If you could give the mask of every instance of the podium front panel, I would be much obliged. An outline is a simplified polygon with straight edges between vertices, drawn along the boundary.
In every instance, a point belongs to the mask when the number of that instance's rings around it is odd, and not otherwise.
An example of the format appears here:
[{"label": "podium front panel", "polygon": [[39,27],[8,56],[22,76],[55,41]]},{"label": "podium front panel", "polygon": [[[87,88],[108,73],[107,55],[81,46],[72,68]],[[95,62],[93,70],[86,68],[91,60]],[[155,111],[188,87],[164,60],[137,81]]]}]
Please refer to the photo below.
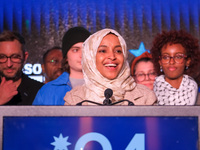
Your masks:
[{"label": "podium front panel", "polygon": [[110,107],[83,107],[58,107],[53,107],[49,106],[43,107],[38,106],[32,107],[25,107],[17,108],[8,106],[6,112],[1,109],[2,125],[2,149],[5,150],[40,150],[38,149],[47,150],[125,150],[173,150],[171,149],[180,150],[198,150],[199,146],[199,109],[196,107],[174,107],[164,108],[154,106],[150,107],[134,107],[130,106],[126,107],[122,106]]}]

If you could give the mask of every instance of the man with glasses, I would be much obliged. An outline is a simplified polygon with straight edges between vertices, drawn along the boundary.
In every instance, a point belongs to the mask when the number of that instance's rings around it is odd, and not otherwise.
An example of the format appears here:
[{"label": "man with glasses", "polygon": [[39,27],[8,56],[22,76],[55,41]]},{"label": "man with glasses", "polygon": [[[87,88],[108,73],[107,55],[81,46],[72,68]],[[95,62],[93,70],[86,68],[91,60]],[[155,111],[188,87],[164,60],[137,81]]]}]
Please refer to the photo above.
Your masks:
[{"label": "man with glasses", "polygon": [[59,47],[52,47],[52,48],[48,50],[44,53],[43,58],[42,71],[45,78],[44,84],[45,83],[47,83],[51,81],[56,79],[57,78],[61,75],[63,71],[62,70],[62,57],[63,59],[62,54],[62,49]]},{"label": "man with glasses", "polygon": [[29,78],[24,74],[22,73],[22,69],[28,57],[28,52],[25,51],[25,41],[23,37],[18,33],[9,31],[5,31],[0,34],[0,83],[1,81],[0,88],[0,105],[31,105],[34,99],[37,92],[43,84],[34,80]]}]

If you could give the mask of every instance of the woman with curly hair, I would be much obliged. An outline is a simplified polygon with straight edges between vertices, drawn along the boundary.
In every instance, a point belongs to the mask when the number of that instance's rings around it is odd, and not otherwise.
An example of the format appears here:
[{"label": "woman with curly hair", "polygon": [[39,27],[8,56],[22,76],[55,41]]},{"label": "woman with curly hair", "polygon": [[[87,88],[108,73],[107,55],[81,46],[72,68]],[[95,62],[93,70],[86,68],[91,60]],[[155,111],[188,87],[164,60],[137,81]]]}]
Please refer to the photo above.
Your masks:
[{"label": "woman with curly hair", "polygon": [[166,32],[164,31],[156,36],[153,42],[153,46],[150,51],[151,51],[153,61],[157,74],[160,75],[156,79],[154,83],[154,91],[157,97],[158,101],[158,105],[195,105],[196,99],[197,101],[198,86],[194,79],[198,76],[199,72],[199,64],[200,54],[198,40],[188,33],[182,30],[178,31],[172,31]]}]

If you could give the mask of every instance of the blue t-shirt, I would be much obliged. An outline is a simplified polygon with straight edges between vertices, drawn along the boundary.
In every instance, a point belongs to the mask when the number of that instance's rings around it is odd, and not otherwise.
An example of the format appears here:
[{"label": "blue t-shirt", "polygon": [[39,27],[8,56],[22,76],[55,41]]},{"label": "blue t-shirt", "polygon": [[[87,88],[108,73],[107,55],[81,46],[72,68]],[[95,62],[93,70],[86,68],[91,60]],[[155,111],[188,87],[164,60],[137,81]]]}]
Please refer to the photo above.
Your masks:
[{"label": "blue t-shirt", "polygon": [[64,105],[65,102],[63,98],[64,98],[65,94],[72,89],[71,86],[69,78],[69,74],[66,72],[65,72],[56,79],[42,86],[42,87],[38,92],[34,100],[32,105]]}]

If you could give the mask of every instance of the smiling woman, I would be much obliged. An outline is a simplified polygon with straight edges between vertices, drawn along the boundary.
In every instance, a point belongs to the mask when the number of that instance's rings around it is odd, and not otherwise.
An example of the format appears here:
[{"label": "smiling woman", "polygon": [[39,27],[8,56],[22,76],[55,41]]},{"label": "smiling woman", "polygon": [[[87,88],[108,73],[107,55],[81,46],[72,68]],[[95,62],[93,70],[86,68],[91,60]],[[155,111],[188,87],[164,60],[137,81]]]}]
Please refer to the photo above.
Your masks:
[{"label": "smiling woman", "polygon": [[119,41],[117,36],[113,34],[108,34],[108,35],[104,37],[98,48],[96,56],[96,66],[99,72],[106,78],[111,79],[115,79],[119,73],[122,67],[124,60],[123,51],[122,53],[122,48]]},{"label": "smiling woman", "polygon": [[[114,30],[110,29],[104,29],[95,33],[88,38],[84,43],[82,55],[82,67],[84,76],[85,84],[81,86],[75,88],[71,91],[66,93],[64,100],[66,101],[65,105],[75,105],[80,102],[84,100],[89,100],[97,103],[102,104],[105,98],[104,95],[104,91],[108,88],[113,89],[113,94],[110,99],[112,103],[114,102],[118,102],[125,99],[129,100],[136,105],[153,105],[156,100],[155,94],[149,89],[145,86],[141,85],[137,85],[134,80],[130,75],[130,70],[129,65],[127,61],[127,51],[126,44],[124,40],[120,34]],[[122,102],[121,105],[127,105],[127,102]],[[86,102],[85,105],[90,105],[91,103]]]}]

